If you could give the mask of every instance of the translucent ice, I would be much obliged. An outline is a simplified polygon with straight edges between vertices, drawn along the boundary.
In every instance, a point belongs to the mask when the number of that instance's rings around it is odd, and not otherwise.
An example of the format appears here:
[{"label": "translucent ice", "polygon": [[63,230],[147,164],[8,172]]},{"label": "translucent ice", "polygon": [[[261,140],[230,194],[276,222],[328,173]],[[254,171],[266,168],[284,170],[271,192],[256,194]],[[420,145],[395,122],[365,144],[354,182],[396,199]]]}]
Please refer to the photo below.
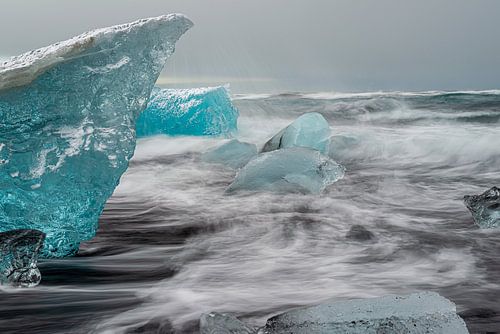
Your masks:
[{"label": "translucent ice", "polygon": [[500,188],[497,187],[493,187],[480,195],[476,195],[464,196],[464,203],[470,211],[476,224],[483,228],[491,228],[500,226]]},{"label": "translucent ice", "polygon": [[18,287],[30,287],[35,286],[41,281],[41,275],[37,265],[38,256],[45,237],[45,233],[35,230],[11,230],[11,231],[0,233],[0,284],[6,284]]},{"label": "translucent ice", "polygon": [[239,171],[233,183],[228,187],[227,192],[231,192],[241,190],[261,190],[279,192],[287,192],[320,193],[329,185],[335,182],[344,176],[344,167],[315,150],[299,147],[293,147],[260,154]]},{"label": "translucent ice", "polygon": [[227,314],[223,314],[215,312],[212,312],[207,314],[203,314],[200,319],[200,334],[249,334],[256,333],[256,329],[249,326],[239,320],[235,317],[231,315]]},{"label": "translucent ice", "polygon": [[331,131],[328,123],[321,114],[312,112],[303,115],[299,117],[292,123],[278,133],[267,142],[263,147],[262,152],[267,152],[281,148],[298,147],[305,147],[317,150],[324,154],[328,154]]},{"label": "translucent ice", "polygon": [[135,149],[135,122],[141,111],[145,108],[151,92],[161,70],[179,38],[192,24],[185,16],[174,14],[92,31],[69,40],[15,57],[0,65],[0,231],[15,229],[36,229],[47,233],[43,256],[66,256],[76,253],[80,242],[94,236],[99,216],[107,199],[113,192]]},{"label": "translucent ice", "polygon": [[234,139],[218,147],[207,152],[202,155],[202,160],[213,163],[219,163],[235,169],[240,168],[246,165],[253,157],[257,155],[257,149],[256,145],[239,141]]},{"label": "translucent ice", "polygon": [[175,135],[228,135],[236,131],[239,112],[233,105],[226,87],[221,86],[219,87],[214,87],[190,89],[159,89],[154,91],[146,109],[140,116],[137,122],[137,136],[141,137],[160,134]]},{"label": "translucent ice", "polygon": [[403,296],[387,296],[378,298],[354,300],[326,304],[300,309],[293,310],[276,316],[268,320],[265,326],[258,333],[263,334],[307,334],[312,333],[325,334],[329,333],[368,334],[385,333],[390,334],[409,333],[407,334],[420,333],[459,334],[468,333],[465,323],[456,313],[456,308],[453,303],[436,293],[424,292]]}]

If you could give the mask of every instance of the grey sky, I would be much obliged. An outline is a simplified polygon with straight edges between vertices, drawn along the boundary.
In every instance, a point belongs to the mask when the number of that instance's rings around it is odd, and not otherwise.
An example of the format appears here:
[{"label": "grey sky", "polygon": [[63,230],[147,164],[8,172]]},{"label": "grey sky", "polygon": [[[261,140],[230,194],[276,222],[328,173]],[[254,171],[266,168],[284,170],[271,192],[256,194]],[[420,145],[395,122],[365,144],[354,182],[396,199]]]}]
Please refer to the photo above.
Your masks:
[{"label": "grey sky", "polygon": [[155,16],[172,12],[182,12],[194,21],[195,27],[185,35],[178,44],[176,53],[168,64],[161,82],[178,87],[209,85],[230,82],[233,92],[416,90],[495,89],[500,88],[500,1],[490,0],[365,0],[118,0],[0,0],[0,55],[13,55],[71,37],[89,29],[127,22],[143,17]]}]

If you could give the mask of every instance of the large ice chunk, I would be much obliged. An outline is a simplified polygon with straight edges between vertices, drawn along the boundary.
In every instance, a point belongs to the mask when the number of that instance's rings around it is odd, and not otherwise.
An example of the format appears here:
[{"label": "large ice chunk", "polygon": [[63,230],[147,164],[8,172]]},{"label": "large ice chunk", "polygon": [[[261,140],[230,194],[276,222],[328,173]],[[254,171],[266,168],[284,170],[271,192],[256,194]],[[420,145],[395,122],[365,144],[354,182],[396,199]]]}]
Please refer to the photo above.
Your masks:
[{"label": "large ice chunk", "polygon": [[430,292],[423,292],[404,296],[390,296],[368,299],[351,300],[342,302],[326,303],[311,307],[296,309],[278,315],[269,319],[264,327],[257,330],[252,331],[252,327],[247,326],[234,317],[223,314],[214,313],[203,315],[200,321],[200,327],[203,333],[262,334],[381,334],[421,334],[425,333],[454,334],[466,334],[468,331],[465,323],[456,313],[456,307],[452,302],[436,293]]},{"label": "large ice chunk", "polygon": [[43,232],[35,230],[11,230],[11,231],[0,233],[0,284],[6,284],[18,287],[30,287],[35,286],[41,281],[41,275],[37,265],[38,256],[44,240],[45,236]]},{"label": "large ice chunk", "polygon": [[36,229],[47,233],[43,256],[67,256],[75,253],[81,241],[93,237],[105,202],[112,193],[126,168],[135,148],[135,122],[141,111],[145,108],[152,89],[166,60],[174,50],[175,41],[193,24],[184,15],[172,14],[92,31],[63,42],[15,57],[0,65],[0,231],[15,229]]},{"label": "large ice chunk", "polygon": [[257,155],[257,146],[253,144],[243,142],[233,139],[228,142],[213,149],[207,152],[202,155],[202,160],[207,162],[223,164],[231,168],[237,169],[242,167],[246,165],[253,157]]},{"label": "large ice chunk", "polygon": [[229,135],[236,131],[239,112],[232,104],[227,87],[223,86],[215,87],[188,89],[159,89],[154,91],[146,109],[141,114],[137,122],[137,136],[140,137],[162,134],[171,135],[194,135],[198,136],[207,135]]},{"label": "large ice chunk", "polygon": [[493,187],[480,195],[470,195],[464,196],[464,203],[470,211],[476,224],[483,228],[491,228],[500,226],[500,188],[496,187]]},{"label": "large ice chunk", "polygon": [[324,154],[328,155],[331,131],[328,123],[322,115],[318,113],[313,112],[307,113],[299,117],[293,122],[270,139],[263,147],[262,152],[267,152],[281,148],[298,147],[305,147],[317,150]]},{"label": "large ice chunk", "polygon": [[319,305],[302,309],[293,310],[276,316],[268,320],[265,326],[258,332],[262,334],[276,334],[343,333],[349,334],[404,333],[426,333],[457,334],[468,333],[465,323],[456,313],[456,307],[452,302],[436,293],[430,292],[423,292],[404,296],[387,296],[378,298],[354,300]]},{"label": "large ice chunk", "polygon": [[227,192],[232,192],[240,190],[259,190],[279,192],[287,192],[320,193],[329,185],[344,177],[344,167],[327,157],[322,155],[319,151],[300,147],[293,147],[260,154],[239,171],[233,183],[228,187]]}]

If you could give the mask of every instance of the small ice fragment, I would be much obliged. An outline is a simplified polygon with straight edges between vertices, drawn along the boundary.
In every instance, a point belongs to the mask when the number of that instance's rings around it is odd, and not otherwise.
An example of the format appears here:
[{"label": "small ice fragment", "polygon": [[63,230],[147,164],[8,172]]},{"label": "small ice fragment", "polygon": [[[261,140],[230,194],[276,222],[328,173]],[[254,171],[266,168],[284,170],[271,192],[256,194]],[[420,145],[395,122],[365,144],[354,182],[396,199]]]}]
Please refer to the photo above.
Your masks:
[{"label": "small ice fragment", "polygon": [[496,187],[492,187],[480,195],[468,195],[464,196],[464,202],[466,206],[470,211],[476,224],[483,228],[492,228],[500,226],[500,188]]},{"label": "small ice fragment", "polygon": [[252,334],[256,333],[256,329],[249,326],[242,322],[232,315],[214,312],[206,314],[202,314],[200,321],[200,334]]},{"label": "small ice fragment", "polygon": [[203,154],[201,158],[204,161],[212,163],[218,163],[223,164],[231,168],[235,169],[240,168],[246,165],[253,157],[257,155],[257,149],[256,145],[239,141],[235,139],[228,142],[213,149]]},{"label": "small ice fragment", "polygon": [[263,147],[262,152],[268,152],[282,148],[297,147],[305,147],[317,150],[324,154],[328,154],[331,131],[328,123],[322,115],[318,113],[313,112],[307,113],[299,117],[293,122],[270,139]]},{"label": "small ice fragment", "polygon": [[37,262],[40,250],[43,245],[45,234],[37,230],[11,230],[11,231],[0,233],[0,284],[5,284],[17,287],[32,287],[38,285],[41,279],[41,275],[37,266]]},{"label": "small ice fragment", "polygon": [[142,112],[137,121],[136,128],[138,137],[142,137],[161,134],[170,135],[193,135],[197,136],[210,135],[220,135],[227,136],[233,133],[237,130],[237,121],[239,114],[238,110],[233,106],[228,90],[224,85],[217,87],[213,87],[189,89],[157,89],[153,91],[150,100],[146,109]]},{"label": "small ice fragment", "polygon": [[228,193],[241,190],[258,190],[278,192],[287,192],[320,193],[329,185],[344,177],[345,168],[317,151],[311,149],[299,147],[294,147],[260,154],[239,171],[234,181],[227,189]]}]

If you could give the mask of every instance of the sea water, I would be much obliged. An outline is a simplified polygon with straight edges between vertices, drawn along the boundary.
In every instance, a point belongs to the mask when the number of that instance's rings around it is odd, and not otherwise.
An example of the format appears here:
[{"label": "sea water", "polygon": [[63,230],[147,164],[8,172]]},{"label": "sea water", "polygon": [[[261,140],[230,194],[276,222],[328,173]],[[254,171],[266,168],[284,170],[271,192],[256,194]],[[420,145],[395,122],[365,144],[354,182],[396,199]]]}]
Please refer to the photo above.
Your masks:
[{"label": "sea water", "polygon": [[[214,311],[231,313],[247,323],[262,327],[268,318],[294,307],[311,305],[326,301],[411,293],[425,290],[437,292],[457,304],[457,309],[472,333],[500,330],[500,259],[500,229],[479,229],[462,201],[463,195],[480,194],[500,182],[500,94],[496,92],[416,93],[240,95],[232,99],[240,112],[237,139],[262,147],[265,142],[305,112],[318,112],[329,122],[333,136],[329,156],[346,167],[345,177],[328,187],[322,195],[293,193],[246,192],[227,195],[225,191],[237,171],[202,161],[201,154],[223,143],[223,138],[158,136],[138,140],[135,155],[114,194],[107,203],[95,238],[83,244],[75,258],[39,260],[42,282],[36,289],[18,290],[3,288],[0,300],[0,328],[4,331],[31,333],[196,333],[200,314]],[[345,237],[353,225],[360,225],[373,234],[370,240]]]}]

